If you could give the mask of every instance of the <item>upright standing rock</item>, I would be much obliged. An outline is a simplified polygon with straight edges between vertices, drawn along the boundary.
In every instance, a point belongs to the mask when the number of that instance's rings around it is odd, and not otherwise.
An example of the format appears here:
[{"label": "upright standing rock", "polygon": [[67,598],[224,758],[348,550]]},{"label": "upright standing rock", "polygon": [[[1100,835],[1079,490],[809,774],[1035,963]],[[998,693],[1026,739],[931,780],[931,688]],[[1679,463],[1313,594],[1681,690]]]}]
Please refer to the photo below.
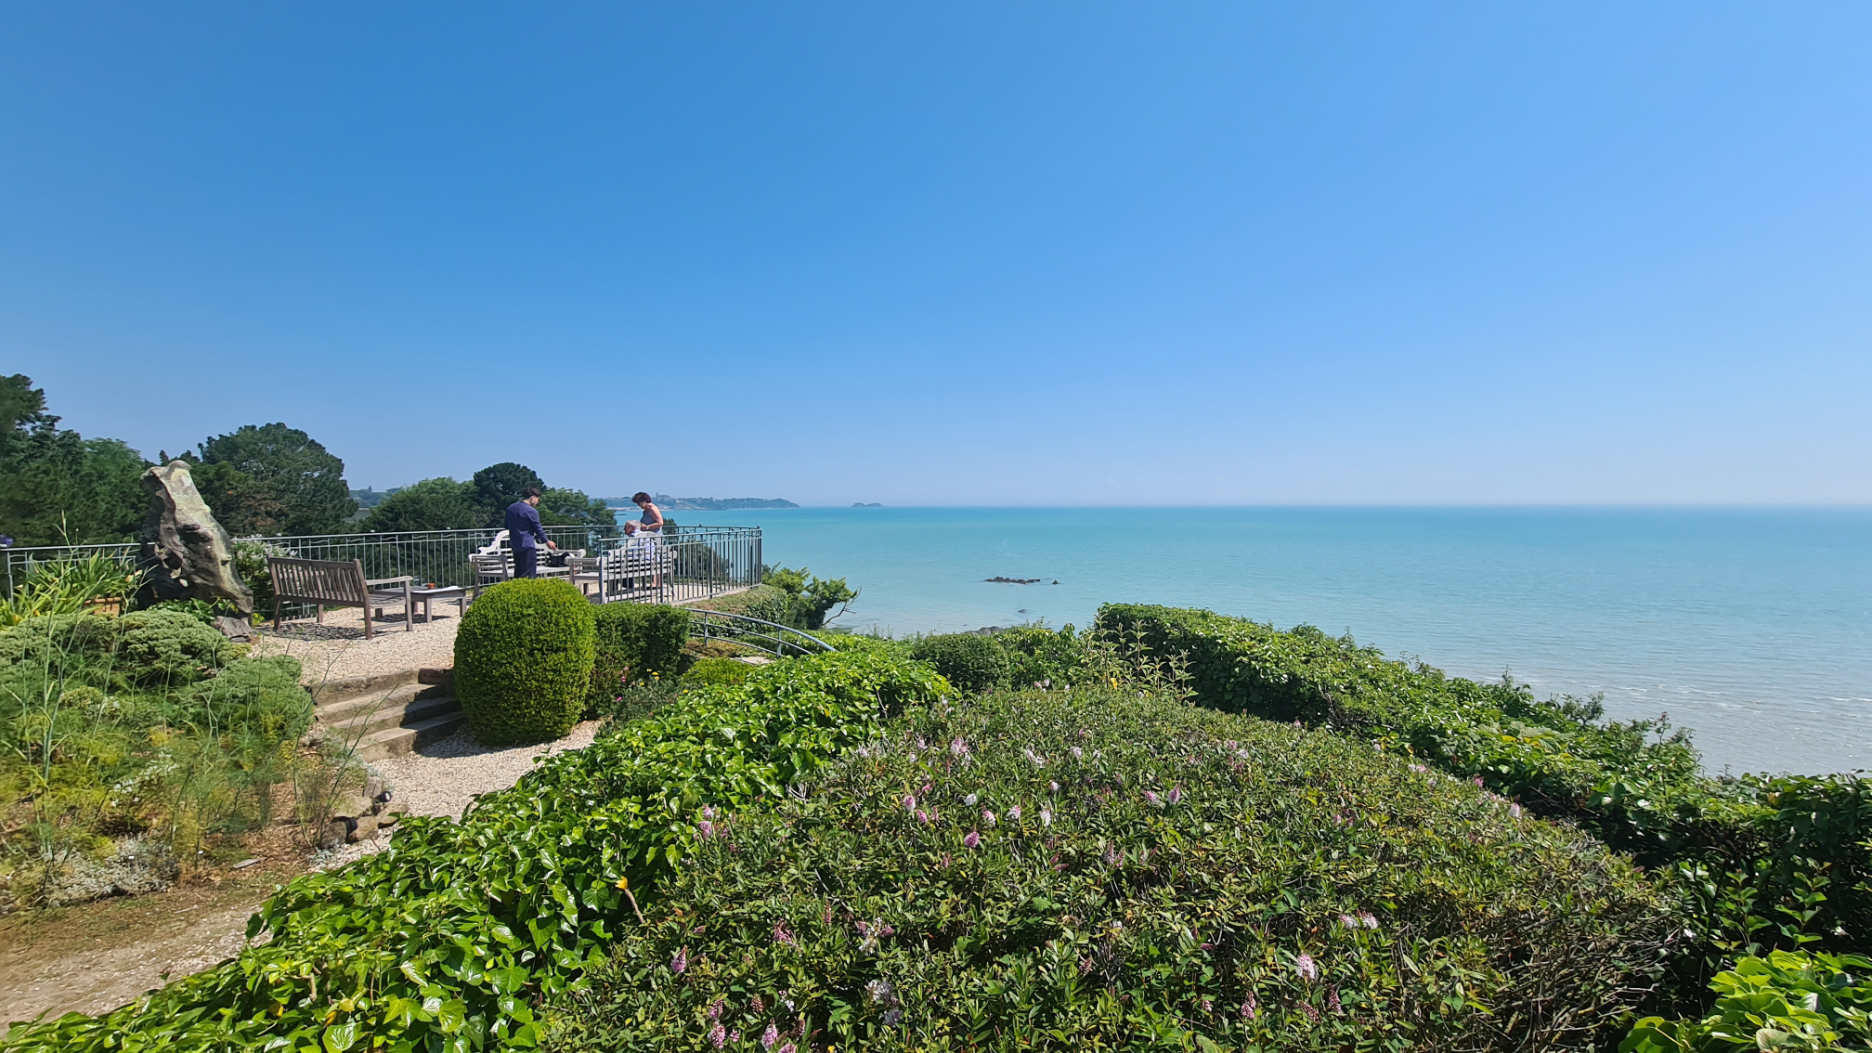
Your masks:
[{"label": "upright standing rock", "polygon": [[233,540],[208,509],[194,484],[187,463],[179,460],[148,469],[141,480],[153,499],[143,547],[144,562],[150,569],[147,588],[160,600],[194,597],[208,601],[229,600],[243,615],[253,612],[253,594],[235,572]]}]

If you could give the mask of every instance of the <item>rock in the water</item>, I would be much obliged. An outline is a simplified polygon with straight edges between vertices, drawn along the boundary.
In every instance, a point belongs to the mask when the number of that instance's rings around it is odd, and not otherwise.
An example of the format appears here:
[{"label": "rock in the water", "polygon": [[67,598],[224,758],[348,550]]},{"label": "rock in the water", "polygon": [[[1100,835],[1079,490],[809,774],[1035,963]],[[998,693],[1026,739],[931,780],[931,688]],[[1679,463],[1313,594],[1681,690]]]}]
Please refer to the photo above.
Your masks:
[{"label": "rock in the water", "polygon": [[225,529],[217,522],[196,489],[186,462],[174,461],[165,466],[152,467],[143,474],[143,485],[153,498],[142,552],[151,569],[146,587],[158,600],[194,598],[210,601],[228,600],[243,615],[253,611],[253,595],[234,570],[234,543]]}]

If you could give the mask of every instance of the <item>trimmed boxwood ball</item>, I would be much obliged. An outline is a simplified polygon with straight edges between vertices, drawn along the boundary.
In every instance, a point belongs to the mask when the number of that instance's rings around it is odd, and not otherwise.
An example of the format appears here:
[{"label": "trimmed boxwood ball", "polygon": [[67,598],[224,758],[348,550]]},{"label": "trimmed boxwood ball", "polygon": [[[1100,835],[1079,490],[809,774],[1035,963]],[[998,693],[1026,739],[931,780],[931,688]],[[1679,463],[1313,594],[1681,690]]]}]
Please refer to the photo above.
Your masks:
[{"label": "trimmed boxwood ball", "polygon": [[566,581],[518,579],[491,586],[472,604],[462,618],[455,642],[455,686],[468,726],[476,739],[488,745],[530,744],[561,738],[576,724],[584,708],[594,660],[595,620],[593,605]]},{"label": "trimmed boxwood ball", "polygon": [[911,657],[931,663],[958,690],[973,693],[985,692],[1007,684],[1010,672],[1008,653],[1000,642],[991,636],[968,633],[958,633],[925,637],[911,647]]}]

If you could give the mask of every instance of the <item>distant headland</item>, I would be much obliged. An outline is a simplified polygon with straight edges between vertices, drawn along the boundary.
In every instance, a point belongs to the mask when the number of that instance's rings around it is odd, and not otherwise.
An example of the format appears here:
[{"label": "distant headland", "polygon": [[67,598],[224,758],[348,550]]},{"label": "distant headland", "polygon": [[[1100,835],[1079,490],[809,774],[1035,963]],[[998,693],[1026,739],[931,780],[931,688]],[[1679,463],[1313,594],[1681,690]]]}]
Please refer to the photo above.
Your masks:
[{"label": "distant headland", "polygon": [[[661,508],[677,511],[686,510],[715,511],[766,508],[796,508],[801,507],[790,500],[775,498],[734,497],[728,498],[700,497],[674,497],[666,494],[658,493],[653,495],[653,501]],[[603,498],[607,506],[628,507],[632,503],[629,497]]]},{"label": "distant headland", "polygon": [[856,508],[881,508],[885,506],[877,502],[855,502],[849,507]]}]

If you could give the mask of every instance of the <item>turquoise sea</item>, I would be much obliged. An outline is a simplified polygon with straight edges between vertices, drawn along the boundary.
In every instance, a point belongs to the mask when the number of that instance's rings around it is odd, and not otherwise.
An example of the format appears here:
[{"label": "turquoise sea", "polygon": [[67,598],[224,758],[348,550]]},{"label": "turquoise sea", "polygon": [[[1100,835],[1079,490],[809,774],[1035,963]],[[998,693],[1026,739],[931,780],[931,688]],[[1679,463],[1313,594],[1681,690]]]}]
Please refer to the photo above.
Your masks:
[{"label": "turquoise sea", "polygon": [[[1141,509],[802,508],[670,515],[674,520],[762,526],[766,561],[845,578],[862,593],[840,625],[898,635],[1033,622],[1086,625],[1103,601],[1133,601],[1204,607],[1286,627],[1305,622],[1469,677],[1496,678],[1507,672],[1546,694],[1603,695],[1609,717],[1669,715],[1674,724],[1691,728],[1710,770],[1818,772],[1872,767],[1872,509],[1527,509],[1319,508]],[[985,583],[996,576],[1045,579],[1035,586]]]}]

